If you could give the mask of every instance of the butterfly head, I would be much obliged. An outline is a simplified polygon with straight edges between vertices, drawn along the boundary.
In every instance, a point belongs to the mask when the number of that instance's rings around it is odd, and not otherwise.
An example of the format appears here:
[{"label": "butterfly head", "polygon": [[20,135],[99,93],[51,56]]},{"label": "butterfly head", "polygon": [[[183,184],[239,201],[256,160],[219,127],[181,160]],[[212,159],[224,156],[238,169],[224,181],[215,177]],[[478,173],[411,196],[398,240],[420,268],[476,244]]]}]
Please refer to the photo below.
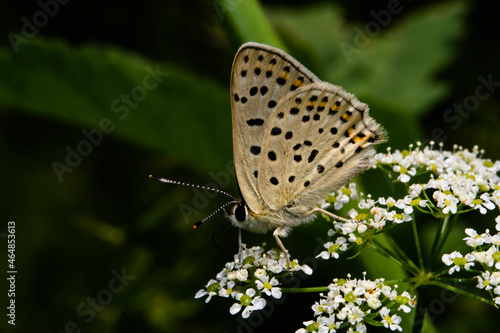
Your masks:
[{"label": "butterfly head", "polygon": [[232,224],[237,227],[244,228],[244,225],[248,218],[248,210],[246,205],[244,201],[234,201],[225,207],[224,211],[226,218],[228,218]]},{"label": "butterfly head", "polygon": [[244,200],[239,201],[234,201],[227,204],[224,209],[224,213],[226,217],[231,223],[233,226],[253,232],[258,233],[264,233],[274,229],[278,226],[272,221],[274,221],[271,214],[260,213],[256,213],[251,210],[245,202]]}]

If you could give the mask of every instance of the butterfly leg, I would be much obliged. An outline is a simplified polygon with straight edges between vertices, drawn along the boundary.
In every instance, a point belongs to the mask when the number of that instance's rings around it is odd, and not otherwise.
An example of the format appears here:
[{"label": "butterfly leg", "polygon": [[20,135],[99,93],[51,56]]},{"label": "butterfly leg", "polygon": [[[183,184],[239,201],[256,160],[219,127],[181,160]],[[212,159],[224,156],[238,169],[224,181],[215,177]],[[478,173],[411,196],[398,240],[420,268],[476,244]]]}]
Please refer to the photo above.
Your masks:
[{"label": "butterfly leg", "polygon": [[319,212],[324,214],[336,220],[343,222],[349,222],[353,221],[351,219],[347,219],[334,214],[326,210],[317,207],[308,212],[303,215],[304,217],[314,213]]},{"label": "butterfly leg", "polygon": [[280,231],[281,233],[282,227],[278,227],[273,233],[273,237],[274,236],[277,243],[280,248],[285,254],[287,263],[291,277],[293,275],[290,258],[288,252],[288,251],[284,246],[279,236]]},{"label": "butterfly leg", "polygon": [[238,228],[238,245],[239,243],[238,257],[240,264],[242,261],[242,249],[243,245],[242,240],[242,229],[240,228]]}]

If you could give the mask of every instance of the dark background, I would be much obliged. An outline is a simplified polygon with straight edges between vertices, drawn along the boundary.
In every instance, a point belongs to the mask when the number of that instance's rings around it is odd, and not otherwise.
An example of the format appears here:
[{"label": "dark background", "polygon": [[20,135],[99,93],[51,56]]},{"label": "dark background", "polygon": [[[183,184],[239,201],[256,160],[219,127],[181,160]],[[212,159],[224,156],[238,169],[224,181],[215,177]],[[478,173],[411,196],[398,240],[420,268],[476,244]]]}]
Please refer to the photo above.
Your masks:
[{"label": "dark background", "polygon": [[[230,300],[214,298],[208,305],[193,295],[220,271],[237,248],[236,231],[230,227],[216,232],[226,222],[220,213],[195,232],[190,225],[215,210],[228,199],[220,196],[210,198],[189,188],[157,183],[147,178],[151,174],[196,184],[219,183],[227,192],[238,193],[231,171],[232,150],[228,77],[235,52],[244,39],[230,22],[231,11],[222,12],[218,1],[135,1],[73,1],[59,5],[53,16],[30,37],[23,35],[23,26],[44,8],[37,1],[4,2],[0,16],[0,127],[1,253],[6,253],[7,221],[16,221],[16,331],[63,332],[72,321],[84,332],[177,332],[294,331],[313,316],[310,307],[318,295],[287,295],[284,304],[277,305],[243,325],[240,317],[229,315]],[[391,1],[312,1],[266,1],[262,3],[266,18],[289,52],[321,78],[346,88],[371,106],[371,114],[389,130],[391,148],[400,150],[417,141],[442,140],[446,150],[456,144],[471,148],[476,144],[486,150],[485,156],[495,160],[500,158],[498,86],[494,93],[459,114],[452,109],[473,100],[481,77],[500,82],[499,22],[497,12],[484,1],[401,1],[400,10],[364,40],[359,34],[376,21],[372,11],[387,10]],[[457,297],[434,312],[433,323],[438,331],[469,332],[472,328],[493,331],[495,311],[479,302]],[[362,259],[321,262],[314,277],[299,280],[303,286],[327,285],[333,277],[358,276],[366,269]],[[317,234],[324,235],[329,226],[319,222],[296,229],[285,241],[295,258],[310,258],[318,247]],[[134,105],[120,101],[122,94],[130,94],[157,65],[165,75],[159,85]],[[83,130],[93,131],[96,144],[58,178],[53,166],[68,165],[68,149],[85,149]],[[363,185],[379,195],[387,193],[386,183],[364,176]],[[274,244],[271,235],[243,235],[248,245]],[[115,293],[109,283],[117,271],[132,276]],[[93,311],[87,302],[98,295],[113,295],[108,304]],[[3,277],[0,282],[1,306],[5,310],[7,286]],[[342,42],[357,48],[349,60],[342,54]],[[11,32],[26,39],[15,48],[8,37]],[[1,331],[13,331],[2,312]],[[245,0],[224,1],[237,9]],[[226,254],[220,252],[210,241],[215,232],[216,243]],[[1,258],[1,277],[6,270],[6,259]],[[181,212],[188,207],[196,212],[186,215]],[[95,134],[100,127],[110,133]]]}]

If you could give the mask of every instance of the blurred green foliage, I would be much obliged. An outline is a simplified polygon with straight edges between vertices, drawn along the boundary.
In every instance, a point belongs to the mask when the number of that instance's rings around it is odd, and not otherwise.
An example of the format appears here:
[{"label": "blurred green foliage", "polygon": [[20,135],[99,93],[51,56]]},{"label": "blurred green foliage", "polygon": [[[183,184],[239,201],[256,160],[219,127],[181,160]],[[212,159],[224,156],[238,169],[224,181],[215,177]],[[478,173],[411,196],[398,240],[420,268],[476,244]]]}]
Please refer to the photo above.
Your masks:
[{"label": "blurred green foliage", "polygon": [[[500,159],[498,95],[481,102],[479,108],[466,114],[458,127],[444,118],[443,112],[473,93],[480,75],[498,77],[499,44],[490,41],[499,24],[491,9],[469,1],[403,3],[382,25],[376,18],[392,1],[286,3],[267,1],[263,8],[255,1],[220,0],[183,3],[154,1],[137,4],[87,2],[59,5],[56,12],[29,38],[23,35],[25,21],[44,9],[38,4],[11,3],[5,6],[0,53],[1,176],[1,225],[11,220],[16,221],[17,243],[17,331],[62,332],[73,323],[84,332],[245,332],[238,317],[228,314],[229,303],[214,299],[208,306],[192,296],[222,268],[228,257],[237,251],[236,230],[229,228],[217,231],[225,223],[219,214],[194,233],[190,224],[214,211],[225,199],[187,188],[159,184],[147,178],[149,173],[196,184],[216,183],[235,194],[237,190],[231,174],[232,148],[228,79],[233,55],[241,43],[252,40],[282,47],[323,79],[342,86],[370,105],[372,116],[389,130],[391,147],[402,148],[418,140],[429,141],[440,128],[446,135],[445,146],[480,144],[491,158]],[[438,331],[468,332],[473,328],[491,332],[490,308],[458,298],[443,309],[431,325]],[[317,295],[289,295],[263,323],[253,323],[255,331],[293,331],[312,316],[310,306]],[[350,261],[321,263],[315,276],[301,282],[305,285],[326,285],[330,278],[363,272],[394,272],[387,262],[365,255]],[[309,258],[328,227],[320,221],[295,230],[286,242],[294,258]],[[124,269],[131,277],[103,308],[92,308],[89,299],[110,295],[110,280]],[[391,190],[386,181],[367,176],[362,177],[364,188],[377,194]],[[273,243],[271,235],[244,235],[247,244]],[[1,331],[15,331],[2,319]],[[224,254],[211,244],[212,234]],[[0,238],[1,253],[5,253],[5,238]],[[2,277],[0,287],[3,295],[7,285]],[[3,276],[7,266],[4,259],[0,267]],[[89,133],[96,144],[86,145]],[[192,207],[185,215],[179,207]],[[290,319],[291,311],[302,314]]]}]

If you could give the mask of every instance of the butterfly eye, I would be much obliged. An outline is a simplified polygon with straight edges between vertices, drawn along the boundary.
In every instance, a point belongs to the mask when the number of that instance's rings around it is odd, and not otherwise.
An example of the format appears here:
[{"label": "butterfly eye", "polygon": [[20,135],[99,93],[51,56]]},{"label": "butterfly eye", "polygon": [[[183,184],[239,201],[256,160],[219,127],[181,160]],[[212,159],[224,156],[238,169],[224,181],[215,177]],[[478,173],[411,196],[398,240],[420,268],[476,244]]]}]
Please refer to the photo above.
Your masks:
[{"label": "butterfly eye", "polygon": [[224,209],[227,217],[231,220],[239,222],[245,222],[247,217],[247,210],[246,206],[244,202],[234,201],[228,204]]},{"label": "butterfly eye", "polygon": [[234,210],[234,215],[237,221],[242,222],[243,222],[246,220],[247,214],[247,212],[244,202],[237,204]]}]

